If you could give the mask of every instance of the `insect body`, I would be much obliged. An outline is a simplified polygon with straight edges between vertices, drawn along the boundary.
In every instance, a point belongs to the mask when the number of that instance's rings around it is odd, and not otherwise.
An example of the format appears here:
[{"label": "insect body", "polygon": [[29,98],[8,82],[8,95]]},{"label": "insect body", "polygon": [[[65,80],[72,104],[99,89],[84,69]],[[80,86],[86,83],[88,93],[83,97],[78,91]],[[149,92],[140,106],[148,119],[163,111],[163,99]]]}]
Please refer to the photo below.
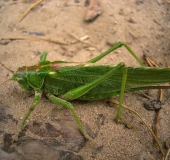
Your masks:
[{"label": "insect body", "polygon": [[[41,98],[42,93],[45,93],[48,98],[54,103],[59,104],[68,108],[72,111],[74,117],[81,131],[85,138],[90,139],[83,127],[73,106],[73,105],[67,101],[77,99],[80,100],[97,100],[106,98],[111,97],[115,95],[120,94],[120,102],[118,111],[117,116],[117,120],[119,119],[120,113],[123,97],[124,92],[130,92],[139,90],[143,89],[154,88],[158,88],[157,84],[170,82],[170,68],[157,68],[135,67],[125,67],[124,63],[120,63],[116,66],[110,65],[106,65],[94,64],[94,63],[108,54],[112,51],[124,45],[130,52],[139,62],[142,66],[142,63],[136,56],[133,52],[125,43],[119,42],[109,50],[105,52],[91,60],[86,63],[72,63],[60,61],[55,61],[51,62],[46,59],[47,53],[43,53],[38,64],[30,67],[23,67],[18,69],[11,79],[18,82],[22,88],[28,91],[34,90],[35,94],[34,100],[32,104],[24,118],[21,124],[20,131],[21,132],[24,126],[26,121],[31,113],[39,102]],[[18,133],[15,138],[17,139]]]}]

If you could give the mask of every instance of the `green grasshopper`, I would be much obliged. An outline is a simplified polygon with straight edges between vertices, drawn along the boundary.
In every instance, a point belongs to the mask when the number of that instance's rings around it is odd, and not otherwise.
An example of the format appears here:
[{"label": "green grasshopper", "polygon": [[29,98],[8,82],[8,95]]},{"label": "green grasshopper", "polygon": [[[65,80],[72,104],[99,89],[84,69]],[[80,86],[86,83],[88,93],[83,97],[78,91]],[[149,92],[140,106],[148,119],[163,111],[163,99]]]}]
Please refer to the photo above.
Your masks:
[{"label": "green grasshopper", "polygon": [[[17,81],[21,87],[28,91],[35,91],[35,96],[33,102],[27,113],[23,119],[21,123],[20,129],[14,138],[17,139],[18,135],[23,129],[25,125],[26,121],[39,102],[43,93],[53,102],[60,105],[70,109],[82,134],[83,134],[86,139],[90,139],[83,126],[72,104],[68,101],[77,99],[78,100],[97,100],[111,97],[120,94],[120,98],[116,118],[117,122],[119,120],[120,116],[124,92],[130,92],[147,89],[166,88],[170,86],[157,86],[157,84],[165,83],[170,82],[170,68],[150,68],[144,67],[144,65],[127,44],[120,42],[112,47],[108,50],[96,57],[84,63],[73,63],[62,61],[55,61],[51,62],[46,59],[48,53],[43,53],[40,58],[40,62],[36,65],[28,67],[23,67],[19,68],[16,72],[10,71],[14,74],[11,80]],[[118,64],[119,65],[94,64],[99,60],[118,48],[124,46],[135,58],[139,62],[142,67],[126,67],[123,62]],[[2,63],[2,65],[6,68]]]}]

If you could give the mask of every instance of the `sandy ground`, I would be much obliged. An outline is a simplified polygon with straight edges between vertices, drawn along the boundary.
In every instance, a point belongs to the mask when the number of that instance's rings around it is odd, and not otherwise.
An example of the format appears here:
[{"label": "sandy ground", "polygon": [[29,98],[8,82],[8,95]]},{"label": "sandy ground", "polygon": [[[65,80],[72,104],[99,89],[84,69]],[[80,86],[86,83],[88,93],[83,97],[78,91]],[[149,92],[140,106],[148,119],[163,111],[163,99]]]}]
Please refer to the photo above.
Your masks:
[{"label": "sandy ground", "polygon": [[[129,45],[142,60],[143,53],[149,55],[155,62],[161,66],[166,66],[164,58],[170,59],[170,3],[164,0],[152,0],[148,1],[136,0],[126,0],[114,1],[112,0],[100,1],[101,14],[94,21],[88,22],[84,21],[88,8],[85,4],[85,0],[49,0],[38,5],[28,13],[24,19],[20,22],[17,21],[22,14],[34,1],[11,4],[9,0],[0,0],[0,38],[12,38],[32,36],[36,36],[66,43],[69,45],[61,45],[43,41],[23,40],[1,41],[0,48],[0,61],[12,70],[16,71],[18,67],[34,65],[38,63],[41,53],[45,51],[49,53],[48,60],[64,60],[74,62],[84,62],[98,55],[109,48],[118,41],[124,41]],[[88,102],[73,101],[72,102],[88,133],[93,137],[97,147],[95,147],[81,135],[77,127],[71,112],[69,110],[56,105],[51,102],[45,97],[42,98],[41,102],[30,116],[25,131],[18,141],[9,148],[10,134],[16,133],[22,118],[27,111],[32,102],[34,96],[24,92],[17,83],[11,81],[0,87],[0,143],[1,147],[0,154],[0,159],[12,160],[13,159],[22,159],[26,160],[35,159],[60,159],[77,159],[75,160],[84,159],[108,160],[117,159],[128,160],[132,159],[139,160],[146,159],[150,160],[161,159],[162,156],[158,148],[154,146],[152,137],[143,124],[135,115],[125,110],[122,111],[122,115],[128,124],[132,124],[132,129],[128,129],[124,125],[116,124],[114,120],[117,110],[116,106],[112,107],[104,100]],[[152,128],[155,112],[144,109],[143,104],[147,99],[137,92],[125,94],[124,99],[124,104],[137,111]],[[170,136],[170,106],[168,101],[162,108],[160,112],[158,132],[159,140],[164,153],[166,150],[165,143]],[[128,66],[139,66],[135,59],[123,48],[119,48],[113,53],[102,59],[99,63],[117,64],[119,62],[124,62]],[[0,66],[0,83],[12,76],[9,72]],[[169,97],[169,91],[163,90],[163,102]],[[156,98],[158,92],[148,91],[149,95]],[[77,40],[75,37],[81,38],[85,36],[89,37],[82,42]]]}]

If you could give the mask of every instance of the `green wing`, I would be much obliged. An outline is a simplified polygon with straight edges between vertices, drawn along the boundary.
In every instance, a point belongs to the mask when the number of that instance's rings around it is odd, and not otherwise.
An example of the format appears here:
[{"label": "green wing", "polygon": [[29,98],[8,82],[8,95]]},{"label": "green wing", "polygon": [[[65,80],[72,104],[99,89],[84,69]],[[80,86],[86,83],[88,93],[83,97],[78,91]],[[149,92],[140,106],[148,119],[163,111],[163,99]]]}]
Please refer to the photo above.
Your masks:
[{"label": "green wing", "polygon": [[[70,90],[71,90],[88,83],[94,80],[102,75],[106,73],[112,68],[115,66],[105,65],[98,65],[90,66],[86,65],[88,66],[78,66],[62,67],[58,69],[56,70],[58,71],[51,71],[46,77],[44,82],[44,86],[45,92],[49,92],[55,94],[56,96],[60,96]],[[142,87],[149,86],[157,84],[162,83],[170,82],[170,69],[168,68],[153,68],[139,67],[141,68],[135,67],[128,67],[128,73],[125,92],[129,92],[142,89],[140,88]],[[105,80],[97,86],[90,90],[89,92],[82,96],[77,99],[84,100],[96,100],[105,98],[113,96],[119,94],[120,92],[122,78],[123,70],[121,70],[117,72],[112,76]]]}]

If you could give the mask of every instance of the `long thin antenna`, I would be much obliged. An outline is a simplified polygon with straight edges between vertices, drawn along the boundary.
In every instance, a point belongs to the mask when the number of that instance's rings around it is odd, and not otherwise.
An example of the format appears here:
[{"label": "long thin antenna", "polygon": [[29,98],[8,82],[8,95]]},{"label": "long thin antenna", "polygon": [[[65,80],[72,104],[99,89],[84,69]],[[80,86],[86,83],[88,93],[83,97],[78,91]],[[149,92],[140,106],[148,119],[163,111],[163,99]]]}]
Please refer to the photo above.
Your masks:
[{"label": "long thin antenna", "polygon": [[3,64],[0,62],[1,65],[6,69],[13,74],[14,74],[14,71],[13,71],[8,68]]},{"label": "long thin antenna", "polygon": [[12,79],[7,79],[7,80],[1,83],[0,86],[0,87],[4,84],[8,82],[8,81]]},{"label": "long thin antenna", "polygon": [[[8,68],[3,64],[0,62],[1,65],[7,70],[13,74],[14,74],[14,71],[13,71]],[[10,79],[12,78],[8,79],[0,84],[0,87],[6,83],[10,80],[12,80]]]}]

